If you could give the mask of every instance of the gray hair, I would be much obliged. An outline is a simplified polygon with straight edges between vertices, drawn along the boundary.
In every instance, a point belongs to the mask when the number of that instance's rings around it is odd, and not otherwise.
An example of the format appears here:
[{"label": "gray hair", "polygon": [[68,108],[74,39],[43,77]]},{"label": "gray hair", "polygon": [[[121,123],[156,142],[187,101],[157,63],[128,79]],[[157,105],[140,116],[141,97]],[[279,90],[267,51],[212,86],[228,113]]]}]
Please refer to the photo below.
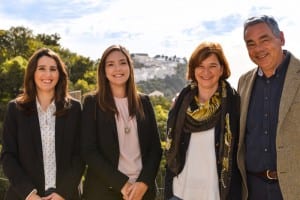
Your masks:
[{"label": "gray hair", "polygon": [[271,30],[275,37],[279,38],[280,36],[281,31],[280,30],[277,22],[272,16],[264,15],[259,15],[261,16],[256,16],[248,18],[244,23],[244,35],[245,37],[245,32],[248,27],[259,23],[265,23]]}]

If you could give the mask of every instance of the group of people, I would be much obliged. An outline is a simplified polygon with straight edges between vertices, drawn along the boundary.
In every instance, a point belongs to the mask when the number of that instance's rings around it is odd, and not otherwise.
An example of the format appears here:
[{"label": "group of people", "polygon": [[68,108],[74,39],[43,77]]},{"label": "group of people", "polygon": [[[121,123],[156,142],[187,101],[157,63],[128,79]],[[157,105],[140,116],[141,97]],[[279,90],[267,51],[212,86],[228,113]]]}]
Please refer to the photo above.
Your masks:
[{"label": "group of people", "polygon": [[[231,73],[229,64],[219,43],[206,41],[197,46],[188,61],[187,74],[188,85],[181,90],[169,112],[167,123],[166,168],[164,195],[166,200],[291,200],[300,198],[300,177],[297,172],[300,166],[300,77],[300,61],[290,52],[283,49],[285,38],[274,18],[266,15],[248,18],[244,24],[244,39],[250,59],[258,66],[240,77],[236,91],[227,80]],[[102,55],[97,71],[97,90],[85,95],[82,104],[68,95],[68,75],[64,64],[58,54],[47,48],[38,49],[29,60],[24,77],[23,93],[9,102],[3,127],[1,161],[4,172],[10,183],[6,196],[6,200],[100,200],[154,200],[156,195],[155,179],[158,172],[162,154],[159,133],[153,108],[148,96],[139,92],[135,84],[133,63],[127,50],[121,45],[112,45],[106,49]]]}]

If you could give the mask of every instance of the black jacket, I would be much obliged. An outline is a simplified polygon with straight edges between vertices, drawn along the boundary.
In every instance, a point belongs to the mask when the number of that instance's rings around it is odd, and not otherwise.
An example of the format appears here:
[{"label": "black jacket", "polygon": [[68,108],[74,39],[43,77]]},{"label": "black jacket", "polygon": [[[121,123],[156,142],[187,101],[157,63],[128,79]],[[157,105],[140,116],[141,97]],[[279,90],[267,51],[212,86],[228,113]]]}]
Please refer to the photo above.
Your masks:
[{"label": "black jacket", "polygon": [[[3,129],[3,146],[1,156],[1,160],[4,172],[8,178],[10,183],[5,199],[10,200],[24,200],[33,189],[37,189],[39,196],[45,196],[45,187],[43,159],[41,136],[37,108],[35,102],[29,103],[33,111],[30,115],[17,108],[16,100],[9,102]],[[79,192],[78,188],[82,175],[84,167],[83,162],[80,157],[80,126],[81,106],[79,102],[75,100],[71,100],[71,106],[65,115],[56,117],[55,128],[56,171],[56,192],[66,199],[79,199]]]},{"label": "black jacket", "polygon": [[[100,200],[98,199],[113,200],[122,199],[121,189],[129,178],[124,174],[118,171],[119,151],[118,135],[116,126],[115,117],[103,112],[97,105],[95,95],[91,95],[86,97],[83,104],[82,125],[82,154],[88,166],[83,192],[83,197],[88,200]],[[143,198],[149,200],[155,198],[155,180],[158,170],[161,158],[162,151],[158,131],[154,113],[149,97],[142,95],[141,98],[145,114],[145,119],[143,120],[137,117],[137,122],[138,134],[142,158],[142,170],[137,180],[146,183],[148,186],[148,190]]]}]

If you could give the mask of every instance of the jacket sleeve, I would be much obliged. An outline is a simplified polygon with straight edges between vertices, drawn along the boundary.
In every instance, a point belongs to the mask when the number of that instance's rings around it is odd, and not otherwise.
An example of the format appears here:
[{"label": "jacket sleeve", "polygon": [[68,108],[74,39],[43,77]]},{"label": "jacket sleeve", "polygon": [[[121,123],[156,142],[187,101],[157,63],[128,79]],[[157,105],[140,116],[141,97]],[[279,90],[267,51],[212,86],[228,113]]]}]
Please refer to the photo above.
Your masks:
[{"label": "jacket sleeve", "polygon": [[22,167],[20,163],[19,156],[18,135],[18,130],[17,113],[19,112],[16,107],[16,103],[12,101],[8,105],[8,107],[5,118],[3,128],[2,142],[1,161],[3,168],[4,173],[8,178],[10,183],[14,190],[21,199],[25,199],[29,193],[37,187],[33,183],[30,178]]},{"label": "jacket sleeve", "polygon": [[[141,181],[145,183],[149,186],[153,185],[154,182],[158,172],[162,154],[162,150],[159,135],[156,119],[153,107],[148,96],[144,96],[143,100],[145,116],[145,124],[148,124],[147,128],[144,127],[141,131],[144,133],[139,133],[140,137],[140,142],[143,164],[142,170],[137,180],[137,181]],[[141,138],[143,134],[145,137]]]},{"label": "jacket sleeve", "polygon": [[[95,125],[101,121],[105,116],[97,116],[96,112],[98,108],[96,104],[95,96],[86,96],[85,100],[84,98],[82,117],[81,138],[81,149],[82,155],[84,159],[88,166],[88,171],[91,171],[95,176],[99,177],[99,181],[103,181],[106,183],[100,183],[109,186],[114,190],[120,192],[121,189],[128,180],[129,179],[126,175],[115,169],[115,168],[100,151],[99,145],[97,141],[97,134],[99,134],[99,130],[97,130],[97,125]],[[103,126],[107,125],[102,122]],[[111,154],[115,153],[110,150]]]},{"label": "jacket sleeve", "polygon": [[73,138],[74,142],[71,144],[72,148],[71,155],[71,161],[70,168],[68,169],[64,169],[64,172],[63,177],[61,177],[59,182],[57,182],[56,190],[58,194],[60,194],[66,199],[70,199],[72,198],[74,194],[73,193],[78,187],[79,186],[84,169],[84,163],[80,155],[80,129],[81,111],[81,107],[80,103],[76,101],[72,101],[72,107],[69,112],[68,115],[72,121],[72,123],[68,123],[75,126],[76,127],[68,130],[72,130],[72,131],[69,136]]}]

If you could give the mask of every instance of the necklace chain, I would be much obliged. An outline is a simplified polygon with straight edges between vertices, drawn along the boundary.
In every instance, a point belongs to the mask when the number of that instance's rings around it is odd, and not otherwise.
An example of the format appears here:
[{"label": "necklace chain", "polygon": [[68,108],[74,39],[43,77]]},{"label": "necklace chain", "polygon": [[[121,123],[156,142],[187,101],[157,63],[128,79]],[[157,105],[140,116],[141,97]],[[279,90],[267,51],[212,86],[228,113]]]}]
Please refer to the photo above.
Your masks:
[{"label": "necklace chain", "polygon": [[130,120],[130,116],[129,115],[126,122],[124,115],[123,117],[122,113],[119,113],[122,120],[124,124],[124,130],[125,134],[129,134],[131,132],[130,123],[129,125]]}]

